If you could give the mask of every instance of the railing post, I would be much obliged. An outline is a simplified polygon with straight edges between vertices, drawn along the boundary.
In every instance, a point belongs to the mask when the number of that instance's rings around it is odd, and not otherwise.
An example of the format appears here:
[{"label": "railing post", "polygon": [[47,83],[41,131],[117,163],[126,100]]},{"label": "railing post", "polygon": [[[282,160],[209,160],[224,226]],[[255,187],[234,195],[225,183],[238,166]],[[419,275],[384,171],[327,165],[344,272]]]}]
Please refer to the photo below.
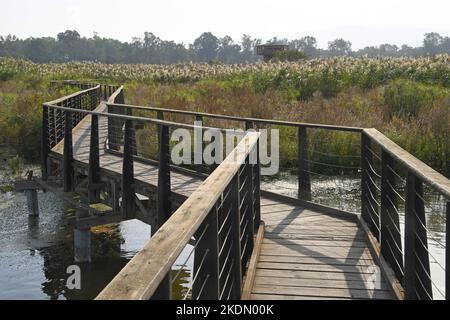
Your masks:
[{"label": "railing post", "polygon": [[258,139],[256,150],[257,155],[256,156],[256,165],[255,163],[253,167],[254,173],[253,172],[254,179],[253,184],[254,204],[253,202],[255,216],[254,217],[254,233],[257,234],[261,221],[261,210],[260,197],[261,199],[260,192],[260,176],[261,172],[260,171],[259,148],[260,140]]},{"label": "railing post", "polygon": [[230,188],[230,198],[229,202],[231,207],[231,235],[233,243],[233,249],[232,247],[233,257],[233,270],[232,274],[234,283],[233,292],[232,296],[230,298],[234,300],[238,300],[241,298],[242,290],[243,275],[241,259],[242,254],[241,247],[241,228],[240,226],[241,216],[239,208],[240,199],[239,188],[239,174],[236,174],[231,183]]},{"label": "railing post", "polygon": [[427,240],[426,219],[423,200],[423,187],[422,183],[413,173],[409,172],[407,178],[407,189],[405,215],[405,272],[404,281],[405,295],[406,299],[411,300],[419,299],[424,300],[432,299],[432,285],[430,276],[430,269]]},{"label": "railing post", "polygon": [[[196,166],[200,172],[208,172],[207,168],[203,164],[203,153],[206,147],[206,145],[204,139],[204,131],[202,127],[200,136],[201,137],[196,136],[195,146],[194,153],[194,159],[193,163],[195,164],[195,159],[199,156],[197,155],[196,157],[196,153],[200,153],[200,159],[202,159],[201,163],[197,166]],[[196,122],[200,122],[203,128],[203,117],[198,115],[196,117]]]},{"label": "railing post", "polygon": [[89,203],[96,203],[100,200],[99,197],[99,192],[98,185],[100,181],[100,177],[99,170],[100,172],[99,151],[99,142],[98,119],[98,115],[92,115],[91,118],[90,148],[89,159],[88,182],[88,193]]},{"label": "railing post", "polygon": [[42,120],[42,124],[41,157],[41,170],[42,178],[45,182],[48,178],[48,156],[50,152],[49,126],[49,113],[48,106],[44,105],[43,106]]},{"label": "railing post", "polygon": [[382,152],[382,169],[381,192],[380,234],[380,240],[381,252],[391,266],[399,280],[403,282],[403,256],[401,239],[399,218],[398,213],[397,200],[394,188],[396,187],[395,178],[393,171],[394,165],[394,159],[384,149]]},{"label": "railing post", "polygon": [[63,163],[63,188],[64,192],[70,192],[74,190],[74,180],[73,155],[72,132],[72,117],[71,112],[65,110],[65,119],[64,140]]},{"label": "railing post", "polygon": [[[132,152],[133,156],[137,156],[138,155],[137,151],[136,134],[136,124],[137,123],[133,122],[131,130],[132,130],[132,135],[131,133],[132,139]],[[132,116],[133,114],[133,112],[131,108],[124,108],[123,113],[128,116]]]},{"label": "railing post", "polygon": [[132,120],[126,120],[125,123],[124,146],[123,155],[122,180],[122,213],[125,220],[133,219],[135,216],[135,201],[134,178],[134,169],[132,149]]},{"label": "railing post", "polygon": [[445,257],[445,267],[446,265],[445,272],[445,293],[446,297],[445,298],[446,300],[450,300],[450,234],[449,236],[450,230],[450,203],[449,199],[446,203],[446,236]]},{"label": "railing post", "polygon": [[251,121],[245,121],[245,130],[248,131],[254,128],[254,123]]},{"label": "railing post", "polygon": [[308,152],[308,144],[307,131],[306,127],[300,126],[298,129],[298,198],[307,201],[311,201],[311,186],[309,169]]},{"label": "railing post", "polygon": [[171,190],[170,167],[170,146],[169,127],[165,125],[159,125],[159,159],[158,182],[158,199],[157,203],[158,209],[158,221],[157,225],[160,227],[169,219],[172,213],[171,208]]},{"label": "railing post", "polygon": [[[170,217],[172,213],[171,200],[171,191],[170,168],[170,146],[169,127],[164,125],[159,125],[159,159],[158,182],[157,209],[156,230],[158,230]],[[171,274],[169,272],[156,291],[152,298],[155,300],[171,300]],[[159,111],[158,113],[158,119],[160,116]]]},{"label": "railing post", "polygon": [[368,224],[369,228],[376,238],[379,240],[379,230],[378,205],[372,197],[376,197],[376,188],[374,184],[375,176],[372,171],[373,165],[373,156],[370,151],[371,147],[371,139],[363,132],[361,136],[361,166],[362,170],[361,177],[361,214],[364,221]]},{"label": "railing post", "polygon": [[101,87],[98,87],[96,91],[95,100],[96,98],[96,106],[100,105],[101,101]]},{"label": "railing post", "polygon": [[194,270],[193,274],[197,277],[193,284],[192,291],[193,300],[220,300],[219,277],[219,253],[218,230],[218,215],[217,208],[214,207],[196,234],[195,238],[198,239],[202,236],[202,232],[205,232],[200,242],[196,244],[194,260]]},{"label": "railing post", "polygon": [[123,104],[125,103],[124,92],[124,90],[122,89],[119,94],[118,99],[118,103]]}]

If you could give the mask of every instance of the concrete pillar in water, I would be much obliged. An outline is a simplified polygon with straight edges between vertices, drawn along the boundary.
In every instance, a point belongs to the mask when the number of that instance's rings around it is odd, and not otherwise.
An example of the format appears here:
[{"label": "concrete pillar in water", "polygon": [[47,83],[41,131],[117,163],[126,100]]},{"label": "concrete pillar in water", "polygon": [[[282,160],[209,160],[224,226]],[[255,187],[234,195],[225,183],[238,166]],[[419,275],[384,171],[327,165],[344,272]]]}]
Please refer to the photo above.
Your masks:
[{"label": "concrete pillar in water", "polygon": [[20,185],[19,189],[24,191],[27,199],[27,205],[28,211],[30,216],[39,216],[38,196],[36,183],[33,180],[33,171],[28,171],[27,174],[27,180],[20,183]]},{"label": "concrete pillar in water", "polygon": [[[91,229],[88,227],[74,227],[74,259],[76,263],[87,263],[91,262]],[[89,213],[81,209],[77,209],[76,214],[77,219],[85,217],[89,215]]]},{"label": "concrete pillar in water", "polygon": [[25,190],[25,195],[26,193],[28,211],[30,216],[39,216],[38,196],[37,190],[35,189],[28,189],[30,190]]},{"label": "concrete pillar in water", "polygon": [[90,228],[74,228],[74,259],[76,263],[82,263],[91,262],[91,232]]}]

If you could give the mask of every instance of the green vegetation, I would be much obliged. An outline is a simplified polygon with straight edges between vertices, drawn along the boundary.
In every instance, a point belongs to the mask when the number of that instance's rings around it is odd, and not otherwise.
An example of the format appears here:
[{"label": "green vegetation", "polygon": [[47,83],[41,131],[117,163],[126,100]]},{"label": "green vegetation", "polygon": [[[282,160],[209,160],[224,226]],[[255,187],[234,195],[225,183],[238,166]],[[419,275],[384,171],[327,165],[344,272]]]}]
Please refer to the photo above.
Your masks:
[{"label": "green vegetation", "polygon": [[327,49],[318,48],[317,39],[311,36],[306,36],[296,39],[279,38],[275,37],[266,41],[244,34],[238,42],[227,35],[222,38],[217,37],[210,32],[204,32],[190,44],[180,43],[162,39],[150,32],[144,32],[143,37],[133,37],[132,42],[123,42],[113,39],[101,37],[97,34],[92,37],[82,37],[75,29],[58,33],[57,38],[47,37],[20,39],[12,35],[0,36],[0,57],[24,58],[38,63],[78,61],[98,61],[103,63],[158,64],[172,64],[192,61],[201,62],[220,61],[224,63],[238,63],[255,62],[262,59],[256,55],[255,46],[263,44],[278,44],[288,45],[292,52],[298,51],[303,52],[310,58],[324,58],[340,56],[368,57],[390,57],[434,55],[443,53],[450,54],[450,38],[434,32],[424,34],[422,46],[414,47],[405,44],[400,47],[394,44],[385,43],[378,46],[369,46],[359,50],[352,50],[352,42],[339,38],[329,42]]},{"label": "green vegetation", "polygon": [[271,60],[272,61],[283,61],[292,62],[296,61],[305,60],[306,59],[306,55],[302,52],[295,50],[289,49],[291,50],[285,50],[277,52]]},{"label": "green vegetation", "polygon": [[[50,79],[106,79],[111,82],[125,84],[125,96],[128,103],[263,118],[352,126],[375,127],[413,154],[442,173],[450,176],[450,111],[450,56],[443,55],[434,57],[412,58],[386,58],[380,59],[343,57],[328,59],[315,59],[293,62],[282,62],[235,65],[213,64],[141,65],[110,65],[94,63],[36,64],[22,60],[0,59],[0,145],[13,149],[24,159],[36,161],[39,155],[41,103],[67,93],[69,89],[50,87]],[[357,135],[311,130],[310,139],[313,160],[320,162],[335,163],[351,167],[359,165],[359,141]],[[282,127],[281,138],[282,166],[287,167],[295,163],[296,147],[296,132]],[[336,153],[345,157],[334,159],[324,153]],[[225,125],[215,120],[209,120],[208,125]]]}]

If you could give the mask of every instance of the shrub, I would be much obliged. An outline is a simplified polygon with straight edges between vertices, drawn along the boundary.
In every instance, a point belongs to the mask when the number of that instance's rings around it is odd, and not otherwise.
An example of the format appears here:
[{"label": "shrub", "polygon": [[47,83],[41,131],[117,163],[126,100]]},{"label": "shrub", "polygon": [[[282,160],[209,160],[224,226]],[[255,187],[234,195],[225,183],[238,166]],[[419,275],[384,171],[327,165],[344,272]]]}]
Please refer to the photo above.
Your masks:
[{"label": "shrub", "polygon": [[297,61],[304,60],[308,57],[302,52],[295,50],[284,50],[276,53],[271,60],[272,61],[277,61],[275,62],[282,61],[294,62]]},{"label": "shrub", "polygon": [[387,108],[387,114],[389,118],[396,116],[402,118],[407,118],[416,117],[420,113],[420,109],[428,105],[433,105],[436,101],[444,98],[448,93],[448,91],[436,86],[427,85],[404,79],[399,79],[389,83],[384,89],[383,96],[385,104]]}]

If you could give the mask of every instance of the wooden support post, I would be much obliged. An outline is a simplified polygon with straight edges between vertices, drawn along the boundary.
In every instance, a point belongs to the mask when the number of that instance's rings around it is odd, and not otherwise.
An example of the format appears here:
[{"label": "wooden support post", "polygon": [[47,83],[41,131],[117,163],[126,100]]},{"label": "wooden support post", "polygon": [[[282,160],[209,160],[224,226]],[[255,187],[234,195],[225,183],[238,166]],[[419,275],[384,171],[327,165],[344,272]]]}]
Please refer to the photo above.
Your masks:
[{"label": "wooden support post", "polygon": [[373,156],[371,152],[371,139],[364,133],[362,133],[361,140],[361,166],[362,170],[361,179],[361,216],[368,225],[370,230],[379,241],[379,221],[378,212],[379,210],[378,205],[373,198],[376,197],[376,187],[374,184],[375,180],[375,176],[373,172]]},{"label": "wooden support post", "polygon": [[[200,153],[201,159],[202,159],[202,163],[196,166],[197,170],[197,171],[202,172],[208,173],[208,169],[206,165],[207,164],[203,165],[203,154],[206,147],[206,144],[204,138],[204,132],[203,128],[202,128],[200,137],[196,136],[195,146],[194,153],[194,158],[192,162],[193,163],[195,163],[196,156],[195,153]],[[203,117],[198,115],[196,117],[196,122],[200,122],[202,127],[203,127]]]},{"label": "wooden support post", "polygon": [[122,104],[126,103],[125,102],[124,96],[124,92],[123,88],[120,92],[120,94],[118,96],[117,103]]},{"label": "wooden support post", "polygon": [[170,146],[169,127],[162,124],[159,128],[159,159],[158,182],[158,198],[157,202],[158,228],[162,226],[170,217],[172,213],[171,204],[171,190],[170,167]]},{"label": "wooden support post", "polygon": [[132,120],[126,120],[125,123],[124,146],[123,156],[122,179],[122,202],[121,207],[123,216],[125,220],[129,220],[135,218],[135,201],[134,178],[134,169],[132,149]]},{"label": "wooden support post", "polygon": [[98,186],[100,181],[100,172],[99,149],[99,140],[98,119],[98,115],[92,115],[91,118],[90,148],[89,158],[88,181],[88,193],[89,203],[91,204],[99,202],[100,198],[100,194]]},{"label": "wooden support post", "polygon": [[382,151],[382,170],[381,193],[380,233],[380,238],[381,254],[383,255],[394,271],[399,281],[403,282],[403,255],[401,238],[400,229],[397,201],[395,190],[396,184],[393,170],[394,168],[394,161],[391,155],[384,150]]},{"label": "wooden support post", "polygon": [[308,154],[308,144],[307,131],[306,127],[300,126],[298,129],[298,198],[307,201],[311,201],[311,186],[309,169]]},{"label": "wooden support post", "polygon": [[243,282],[243,274],[241,260],[241,232],[240,223],[241,217],[239,207],[240,200],[239,187],[239,174],[236,174],[232,181],[230,186],[231,190],[230,198],[228,203],[230,204],[231,208],[231,235],[233,243],[233,247],[232,251],[233,257],[233,270],[232,274],[234,283],[232,296],[229,298],[234,300],[238,300],[241,298]]},{"label": "wooden support post", "polygon": [[41,149],[41,172],[42,178],[45,182],[48,178],[48,156],[50,152],[49,126],[49,110],[47,106],[43,105],[42,122],[42,126]]},{"label": "wooden support post", "polygon": [[193,274],[197,276],[192,288],[192,294],[193,300],[219,300],[220,295],[219,282],[219,253],[218,230],[218,214],[216,208],[213,208],[199,229],[195,236],[196,239],[202,238],[196,245],[194,256],[194,270]]},{"label": "wooden support post", "polygon": [[65,111],[64,147],[63,162],[63,185],[64,192],[70,192],[74,191],[74,179],[73,156],[72,131],[72,117],[71,112]]},{"label": "wooden support post", "polygon": [[409,300],[417,300],[415,299],[425,300],[432,299],[432,285],[430,276],[430,269],[427,240],[426,219],[423,200],[423,187],[422,183],[413,173],[409,172],[407,178],[407,189],[405,215],[405,274],[404,279],[405,297]]},{"label": "wooden support post", "polygon": [[251,121],[245,121],[245,130],[248,131],[254,128],[254,123]]},{"label": "wooden support post", "polygon": [[[133,121],[131,131],[132,129],[131,137],[132,135],[132,152],[133,156],[137,156],[138,155],[137,151],[136,134],[136,123],[134,122]],[[133,114],[133,112],[131,108],[125,108],[123,111],[124,114],[128,116],[132,116]]]},{"label": "wooden support post", "polygon": [[446,236],[445,257],[445,292],[446,296],[445,298],[446,300],[450,300],[450,203],[449,199],[446,203]]},{"label": "wooden support post", "polygon": [[[84,95],[78,94],[73,100],[76,109],[81,110],[85,108],[85,105],[82,103],[86,101],[87,96],[85,97]],[[76,126],[81,120],[84,115],[80,112],[77,112],[76,115],[76,120],[74,126]]]},{"label": "wooden support post", "polygon": [[[118,148],[118,120],[110,117],[107,118],[108,124],[108,148],[111,150],[117,150]],[[114,113],[115,107],[111,105],[107,104],[107,112],[110,113]]]}]

